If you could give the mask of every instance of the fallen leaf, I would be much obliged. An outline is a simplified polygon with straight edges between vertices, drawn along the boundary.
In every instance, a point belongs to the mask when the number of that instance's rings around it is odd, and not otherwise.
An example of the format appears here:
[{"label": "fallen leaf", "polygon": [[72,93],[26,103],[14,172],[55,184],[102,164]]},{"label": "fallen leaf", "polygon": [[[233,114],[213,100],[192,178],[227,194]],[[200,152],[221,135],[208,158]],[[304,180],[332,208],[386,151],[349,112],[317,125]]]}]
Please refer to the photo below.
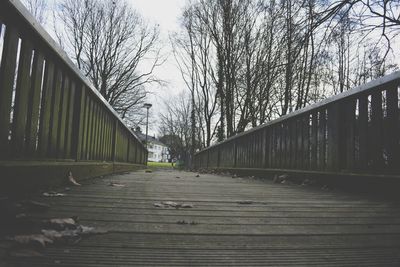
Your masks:
[{"label": "fallen leaf", "polygon": [[73,218],[52,218],[54,219],[45,220],[44,223],[57,230],[62,230],[67,228],[71,229],[75,229],[77,227],[76,222],[77,221]]},{"label": "fallen leaf", "polygon": [[34,234],[30,235],[19,235],[15,236],[12,238],[10,239],[20,244],[25,245],[38,244],[42,247],[44,247],[48,244],[52,244],[53,242],[53,240],[49,238],[42,234]]},{"label": "fallen leaf", "polygon": [[54,230],[50,230],[44,229],[40,231],[42,232],[42,234],[48,238],[53,240],[57,240],[63,238],[63,236],[61,232]]},{"label": "fallen leaf", "polygon": [[59,197],[66,196],[66,194],[56,192],[52,191],[48,192],[44,192],[42,195],[46,197]]},{"label": "fallen leaf", "polygon": [[165,206],[161,203],[154,203],[153,206],[158,207],[163,207]]},{"label": "fallen leaf", "polygon": [[21,202],[22,205],[31,210],[35,210],[40,211],[46,210],[51,207],[50,206],[50,205],[41,202],[30,200],[29,201],[25,201]]},{"label": "fallen leaf", "polygon": [[110,182],[109,186],[118,187],[125,187],[125,184],[116,183]]},{"label": "fallen leaf", "polygon": [[241,201],[237,201],[238,204],[253,204],[254,202],[250,200],[245,200]]},{"label": "fallen leaf", "polygon": [[68,174],[68,179],[70,183],[77,186],[81,186],[82,185],[78,183],[73,176],[71,170]]},{"label": "fallen leaf", "polygon": [[19,213],[21,214],[17,214],[16,213],[15,218],[18,219],[26,218],[28,216],[24,213]]},{"label": "fallen leaf", "polygon": [[152,170],[148,169],[147,170],[146,168],[145,173],[152,173]]},{"label": "fallen leaf", "polygon": [[182,208],[192,208],[195,206],[193,204],[185,203],[184,203],[179,206]]},{"label": "fallen leaf", "polygon": [[176,207],[178,206],[178,203],[171,201],[166,201],[164,202],[161,203],[165,206]]},{"label": "fallen leaf", "polygon": [[174,178],[180,179],[182,177],[177,176]]},{"label": "fallen leaf", "polygon": [[108,232],[108,231],[104,229],[100,229],[92,227],[81,225],[79,225],[77,229],[82,235],[102,234],[104,234]]},{"label": "fallen leaf", "polygon": [[30,249],[17,249],[19,250],[14,250],[9,252],[8,255],[12,257],[41,257],[45,256],[37,251]]}]

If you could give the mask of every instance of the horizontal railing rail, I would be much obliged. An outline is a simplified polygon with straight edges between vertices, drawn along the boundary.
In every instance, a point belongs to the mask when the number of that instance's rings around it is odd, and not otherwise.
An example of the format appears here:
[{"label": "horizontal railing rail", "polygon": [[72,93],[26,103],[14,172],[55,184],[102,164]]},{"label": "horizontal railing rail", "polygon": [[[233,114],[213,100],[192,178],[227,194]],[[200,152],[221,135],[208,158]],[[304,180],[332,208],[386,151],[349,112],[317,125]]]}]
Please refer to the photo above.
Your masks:
[{"label": "horizontal railing rail", "polygon": [[400,131],[399,100],[400,72],[396,72],[324,100],[232,137],[209,147],[195,154],[195,167],[200,168],[215,168],[228,169],[232,168],[286,170],[292,171],[307,172],[354,174],[391,175],[399,176],[400,172]]},{"label": "horizontal railing rail", "polygon": [[0,69],[0,160],[15,160],[104,161],[143,164],[147,163],[147,149],[129,128],[125,124],[115,111],[74,65],[65,53],[36,21],[19,1],[13,0],[2,0],[0,4],[0,50],[1,54]]}]

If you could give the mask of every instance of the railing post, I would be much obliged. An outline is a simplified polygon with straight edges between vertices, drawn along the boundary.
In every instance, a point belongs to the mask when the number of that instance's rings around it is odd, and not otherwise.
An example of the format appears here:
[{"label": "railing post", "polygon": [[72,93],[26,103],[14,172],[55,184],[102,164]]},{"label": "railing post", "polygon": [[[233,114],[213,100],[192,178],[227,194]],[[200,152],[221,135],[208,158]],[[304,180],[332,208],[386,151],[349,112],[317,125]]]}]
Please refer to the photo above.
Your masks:
[{"label": "railing post", "polygon": [[117,136],[117,132],[118,122],[115,118],[113,125],[112,138],[112,157],[111,157],[113,162],[117,161],[116,160],[116,154]]},{"label": "railing post", "polygon": [[10,126],[9,119],[10,121],[10,116],[12,97],[13,88],[16,66],[16,60],[18,48],[18,42],[19,42],[17,30],[13,26],[8,26],[5,34],[3,46],[2,62],[0,72],[0,158],[6,158],[9,153],[9,143],[8,138]]},{"label": "railing post", "polygon": [[400,169],[399,162],[399,132],[400,128],[398,120],[399,120],[399,100],[398,87],[396,83],[388,85],[386,93],[387,105],[387,121],[386,126],[387,132],[386,145],[388,153],[388,165],[391,172],[398,171]]},{"label": "railing post", "polygon": [[328,170],[341,170],[346,156],[343,152],[346,144],[345,139],[343,123],[345,119],[344,112],[344,107],[343,103],[338,102],[328,106],[328,118],[327,122],[328,132],[328,151],[327,166]]},{"label": "railing post", "polygon": [[234,161],[233,168],[236,168],[237,166],[237,141],[239,140],[235,140],[233,141],[234,157]]},{"label": "railing post", "polygon": [[85,113],[85,109],[86,97],[84,84],[80,86],[76,86],[75,103],[74,107],[73,124],[73,136],[72,145],[73,151],[71,152],[75,159],[77,161],[81,160],[82,156],[83,141],[86,136],[84,133],[84,125],[86,118]]}]

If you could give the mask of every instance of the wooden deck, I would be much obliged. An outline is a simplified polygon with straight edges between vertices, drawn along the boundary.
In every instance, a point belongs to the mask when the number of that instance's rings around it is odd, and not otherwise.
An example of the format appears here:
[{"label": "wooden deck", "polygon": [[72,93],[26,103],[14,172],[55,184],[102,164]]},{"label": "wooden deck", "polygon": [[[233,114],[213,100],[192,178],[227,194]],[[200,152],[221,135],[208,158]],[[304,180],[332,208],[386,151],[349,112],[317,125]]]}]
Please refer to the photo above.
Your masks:
[{"label": "wooden deck", "polygon": [[[50,210],[39,216],[52,217],[62,217],[79,216],[81,224],[108,229],[108,234],[89,236],[76,245],[49,246],[45,251],[45,257],[26,260],[17,259],[10,265],[25,266],[249,266],[400,266],[400,203],[370,199],[364,196],[335,192],[303,186],[273,183],[273,181],[204,174],[196,178],[196,173],[171,171],[157,171],[150,173],[140,171],[127,174],[110,176],[87,181],[80,187],[73,187],[64,198],[38,198],[52,205]],[[193,208],[169,208],[155,207],[154,204],[164,201],[194,204]],[[110,181],[127,185],[121,188],[109,186]],[[190,224],[180,224],[184,221]]]}]

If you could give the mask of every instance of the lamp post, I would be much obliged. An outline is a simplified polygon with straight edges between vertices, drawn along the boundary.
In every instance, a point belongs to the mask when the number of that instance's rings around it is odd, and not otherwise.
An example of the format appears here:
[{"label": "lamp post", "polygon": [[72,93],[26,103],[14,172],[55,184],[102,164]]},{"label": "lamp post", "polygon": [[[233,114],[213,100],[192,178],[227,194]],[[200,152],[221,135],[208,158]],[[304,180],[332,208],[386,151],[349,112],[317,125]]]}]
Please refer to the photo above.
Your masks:
[{"label": "lamp post", "polygon": [[148,122],[149,110],[152,106],[153,105],[149,103],[145,103],[143,106],[144,107],[147,109],[146,124],[146,135],[145,144],[147,150],[148,147],[147,143],[148,141]]}]

